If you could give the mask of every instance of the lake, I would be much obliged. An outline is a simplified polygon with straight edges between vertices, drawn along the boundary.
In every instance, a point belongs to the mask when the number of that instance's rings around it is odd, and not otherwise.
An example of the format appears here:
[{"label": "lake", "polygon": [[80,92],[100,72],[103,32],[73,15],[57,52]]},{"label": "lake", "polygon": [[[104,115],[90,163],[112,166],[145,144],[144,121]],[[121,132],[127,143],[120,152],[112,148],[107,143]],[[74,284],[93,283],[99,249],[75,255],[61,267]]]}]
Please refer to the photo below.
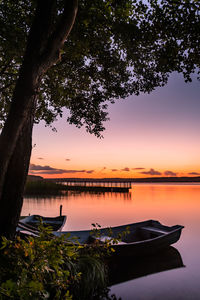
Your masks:
[{"label": "lake", "polygon": [[200,184],[162,184],[133,184],[132,188],[129,193],[113,193],[69,192],[65,195],[61,196],[43,197],[25,197],[22,211],[22,215],[33,214],[38,214],[48,216],[54,216],[59,215],[59,208],[62,203],[63,207],[63,214],[67,215],[67,222],[64,230],[69,230],[90,229],[92,223],[99,223],[102,227],[113,226],[137,222],[149,219],[155,219],[166,225],[175,225],[177,224],[185,226],[180,239],[174,246],[180,254],[184,267],[177,268],[148,275],[132,280],[128,277],[127,281],[112,285],[111,292],[124,300],[159,300],[163,299],[182,300],[193,300],[200,299],[200,229]]}]

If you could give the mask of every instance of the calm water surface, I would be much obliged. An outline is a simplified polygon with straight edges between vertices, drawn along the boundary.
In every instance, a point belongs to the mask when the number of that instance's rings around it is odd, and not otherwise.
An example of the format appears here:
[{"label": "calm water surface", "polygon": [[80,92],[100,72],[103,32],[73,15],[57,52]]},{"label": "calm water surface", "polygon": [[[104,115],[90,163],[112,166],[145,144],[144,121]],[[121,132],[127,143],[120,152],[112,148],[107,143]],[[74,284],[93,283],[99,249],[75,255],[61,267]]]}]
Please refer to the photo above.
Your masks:
[{"label": "calm water surface", "polygon": [[55,197],[25,198],[22,215],[33,214],[38,214],[48,216],[54,216],[59,214],[59,206],[63,204],[63,213],[68,216],[65,230],[75,230],[91,228],[91,223],[97,222],[102,226],[110,226],[126,224],[151,219],[158,220],[164,224],[169,225],[181,224],[185,226],[182,233],[181,238],[174,246],[179,252],[185,267],[178,268],[153,274],[135,279],[127,281],[111,286],[111,292],[125,300],[140,300],[144,299],[151,300],[160,300],[164,299],[175,300],[196,300],[200,299],[200,198],[200,185],[196,184],[134,184],[132,189],[128,194],[110,193],[99,193],[101,194],[70,192],[63,196]]}]

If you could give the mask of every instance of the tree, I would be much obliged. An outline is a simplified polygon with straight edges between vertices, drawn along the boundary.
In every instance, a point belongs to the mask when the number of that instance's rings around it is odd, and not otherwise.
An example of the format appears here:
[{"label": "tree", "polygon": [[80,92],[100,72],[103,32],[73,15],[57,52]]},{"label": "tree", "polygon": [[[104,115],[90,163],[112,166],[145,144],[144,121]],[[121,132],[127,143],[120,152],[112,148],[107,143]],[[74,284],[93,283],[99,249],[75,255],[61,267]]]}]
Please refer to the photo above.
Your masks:
[{"label": "tree", "polygon": [[80,0],[77,17],[78,0],[39,0],[25,1],[1,0],[0,5],[0,110],[0,116],[2,127],[0,142],[0,235],[13,236],[20,214],[23,201],[23,190],[27,175],[31,152],[32,129],[34,122],[38,122],[42,119],[51,124],[58,116],[62,116],[63,109],[67,108],[68,112],[67,121],[79,127],[85,125],[87,131],[100,137],[103,129],[103,121],[107,120],[107,101],[113,102],[119,98],[124,98],[133,93],[137,95],[141,92],[150,92],[156,87],[166,84],[169,74],[174,71],[182,72],[186,81],[191,80],[191,73],[198,72],[200,63],[199,39],[200,25],[200,4],[194,0],[171,1],[167,0],[158,1],[154,0],[145,1],[129,0],[93,0]]}]

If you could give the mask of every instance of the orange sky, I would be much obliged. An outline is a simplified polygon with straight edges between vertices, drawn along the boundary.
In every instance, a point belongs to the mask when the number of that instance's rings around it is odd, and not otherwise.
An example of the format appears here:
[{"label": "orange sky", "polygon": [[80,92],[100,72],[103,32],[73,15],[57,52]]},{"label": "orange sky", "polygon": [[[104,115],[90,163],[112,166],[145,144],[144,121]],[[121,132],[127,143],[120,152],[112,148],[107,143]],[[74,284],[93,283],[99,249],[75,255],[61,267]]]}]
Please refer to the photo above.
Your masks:
[{"label": "orange sky", "polygon": [[109,110],[110,120],[105,123],[104,139],[99,139],[85,132],[84,128],[78,129],[74,126],[68,124],[63,120],[58,120],[54,125],[57,129],[57,133],[53,132],[42,124],[36,125],[34,129],[33,144],[36,144],[33,148],[31,161],[30,174],[39,175],[46,177],[78,177],[82,178],[123,177],[183,176],[196,176],[200,175],[200,140],[199,136],[200,122],[199,114],[200,110],[200,103],[199,98],[200,90],[199,83],[196,79],[191,83],[185,84],[181,76],[173,75],[166,87],[157,89],[149,95],[132,96],[125,100],[119,101],[113,105],[109,105]]}]

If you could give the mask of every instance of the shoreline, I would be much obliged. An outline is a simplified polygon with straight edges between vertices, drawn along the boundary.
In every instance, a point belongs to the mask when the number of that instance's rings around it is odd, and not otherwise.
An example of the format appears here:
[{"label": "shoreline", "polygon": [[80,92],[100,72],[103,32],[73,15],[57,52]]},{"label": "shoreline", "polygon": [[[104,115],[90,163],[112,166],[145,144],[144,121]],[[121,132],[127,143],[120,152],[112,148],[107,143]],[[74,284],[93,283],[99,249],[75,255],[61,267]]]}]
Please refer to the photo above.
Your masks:
[{"label": "shoreline", "polygon": [[69,181],[76,182],[84,182],[88,181],[93,182],[119,182],[124,183],[122,182],[139,183],[155,183],[159,182],[164,183],[186,183],[191,182],[196,183],[200,183],[200,176],[196,176],[198,177],[157,177],[137,178],[44,178],[44,180],[49,181],[55,181],[64,182],[66,181],[71,182]]}]

